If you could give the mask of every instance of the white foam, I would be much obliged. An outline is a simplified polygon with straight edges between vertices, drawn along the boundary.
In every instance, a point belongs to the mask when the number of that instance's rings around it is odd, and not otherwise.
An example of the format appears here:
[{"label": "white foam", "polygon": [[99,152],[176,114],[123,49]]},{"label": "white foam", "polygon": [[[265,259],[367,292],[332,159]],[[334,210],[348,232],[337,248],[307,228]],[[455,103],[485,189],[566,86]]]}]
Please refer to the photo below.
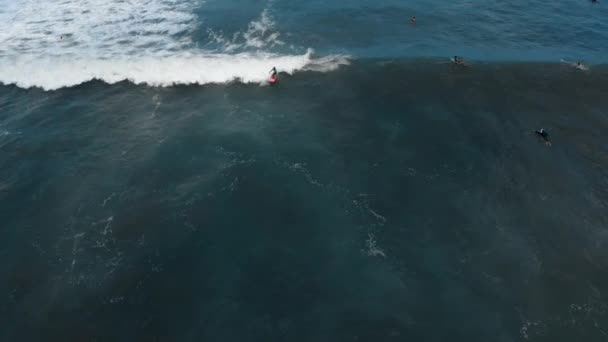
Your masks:
[{"label": "white foam", "polygon": [[222,54],[200,55],[188,55],[161,57],[157,56],[151,57],[118,57],[110,59],[95,59],[52,57],[42,59],[22,57],[0,59],[0,83],[16,85],[23,88],[38,87],[49,90],[73,86],[95,79],[111,84],[127,80],[137,84],[144,84],[154,86],[169,86],[181,84],[195,84],[224,83],[237,80],[246,83],[264,83],[267,79],[269,70],[275,65],[279,72],[291,74],[298,70],[332,70],[349,62],[346,58],[339,56],[317,60],[312,57],[312,51],[302,55],[290,55],[286,56],[262,53],[251,54],[245,53],[234,55]]},{"label": "white foam", "polygon": [[331,71],[349,61],[340,55],[313,59],[311,50],[303,54],[281,55],[268,51],[283,43],[267,8],[231,40],[210,31],[210,38],[224,47],[219,51],[205,51],[194,46],[191,37],[199,24],[193,6],[202,4],[184,0],[14,0],[0,7],[0,84],[13,84],[23,88],[38,87],[49,90],[73,86],[92,80],[101,80],[110,84],[123,81],[154,86],[168,86],[180,84],[202,84],[238,81],[249,83],[264,83],[271,67],[276,67],[279,72],[292,73],[298,70]]},{"label": "white foam", "polygon": [[162,53],[184,48],[190,43],[189,34],[195,27],[195,17],[192,13],[192,2],[180,0],[11,0],[9,5],[3,4],[0,9],[0,56],[22,55],[47,56],[86,55],[95,57],[137,54],[144,52]]},{"label": "white foam", "polygon": [[276,24],[268,9],[264,9],[258,18],[250,22],[245,31],[238,31],[228,38],[222,32],[218,32],[210,28],[207,31],[209,40],[214,43],[220,45],[225,52],[239,51],[239,49],[251,48],[259,50],[268,49],[286,44],[280,39],[281,33],[276,30]]},{"label": "white foam", "polygon": [[259,19],[249,23],[247,31],[242,34],[247,46],[251,47],[260,48],[266,47],[268,46],[283,45],[283,41],[279,40],[280,33],[274,30],[275,23],[266,8],[261,14]]},{"label": "white foam", "polygon": [[385,258],[386,258],[386,255],[382,249],[381,249],[377,246],[377,242],[374,234],[372,233],[368,233],[368,238],[365,242],[365,250],[364,250],[368,256],[374,257],[379,256]]}]

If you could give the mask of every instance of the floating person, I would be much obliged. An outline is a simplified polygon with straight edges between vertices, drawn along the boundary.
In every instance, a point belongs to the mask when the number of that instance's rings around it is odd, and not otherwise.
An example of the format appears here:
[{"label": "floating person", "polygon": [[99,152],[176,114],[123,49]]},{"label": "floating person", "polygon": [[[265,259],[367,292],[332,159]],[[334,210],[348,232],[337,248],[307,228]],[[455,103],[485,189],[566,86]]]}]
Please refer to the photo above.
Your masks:
[{"label": "floating person", "polygon": [[551,146],[551,141],[550,143],[549,135],[544,128],[540,128],[539,130],[535,130],[534,132],[537,136],[541,137],[547,146]]},{"label": "floating person", "polygon": [[565,63],[575,68],[583,71],[587,71],[589,70],[588,66],[587,66],[580,61],[574,62],[569,61],[562,59],[561,62]]},{"label": "floating person", "polygon": [[458,56],[454,56],[452,60],[451,60],[454,65],[463,66],[468,66],[466,65],[463,58]]},{"label": "floating person", "polygon": [[411,25],[412,24],[416,24],[417,19],[416,18],[414,15],[410,20]]},{"label": "floating person", "polygon": [[277,72],[276,67],[273,67],[270,71],[270,75],[269,82],[272,84],[276,83],[277,79]]},{"label": "floating person", "polygon": [[579,61],[577,63],[576,61],[575,68],[585,71],[588,70],[588,67],[583,64]]}]

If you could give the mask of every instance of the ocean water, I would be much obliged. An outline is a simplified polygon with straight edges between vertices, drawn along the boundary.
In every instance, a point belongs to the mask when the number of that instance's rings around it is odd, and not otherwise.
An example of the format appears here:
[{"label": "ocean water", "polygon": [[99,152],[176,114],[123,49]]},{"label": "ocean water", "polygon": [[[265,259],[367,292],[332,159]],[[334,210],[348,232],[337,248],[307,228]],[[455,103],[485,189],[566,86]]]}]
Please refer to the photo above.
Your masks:
[{"label": "ocean water", "polygon": [[[608,68],[608,8],[605,3],[568,0],[558,2],[400,1],[82,0],[0,1],[0,341],[600,341],[608,341]],[[541,126],[549,132],[552,144],[548,147],[532,133]],[[269,68],[279,69],[278,84],[266,85]],[[450,65],[452,55],[464,55],[468,67]],[[580,59],[587,70],[572,67]]]}]

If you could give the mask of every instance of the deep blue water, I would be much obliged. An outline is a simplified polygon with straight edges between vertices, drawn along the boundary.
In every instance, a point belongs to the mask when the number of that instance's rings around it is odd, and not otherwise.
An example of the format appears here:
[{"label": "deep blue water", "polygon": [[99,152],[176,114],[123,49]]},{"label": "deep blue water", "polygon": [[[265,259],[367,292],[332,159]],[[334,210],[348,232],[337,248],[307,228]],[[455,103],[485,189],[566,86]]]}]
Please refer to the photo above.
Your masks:
[{"label": "deep blue water", "polygon": [[[608,69],[606,65],[607,5],[582,1],[527,3],[360,1],[224,1],[88,1],[6,2],[0,15],[0,167],[0,341],[604,341],[608,340],[608,139]],[[274,64],[281,71],[277,85],[260,85]],[[548,147],[532,133],[541,126],[549,132],[552,145]],[[471,65],[463,67],[448,63],[453,54],[463,55]],[[583,60],[589,70],[580,70],[561,60]],[[412,14],[419,18],[415,26],[407,22]]]},{"label": "deep blue water", "polygon": [[[608,50],[605,43],[608,39],[608,8],[606,4],[580,0],[548,1],[533,3],[526,1],[485,1],[473,0],[450,2],[436,0],[414,1],[393,0],[383,1],[358,0],[336,1],[282,1],[256,2],[236,0],[210,0],[201,5],[196,15],[206,24],[200,29],[203,33],[210,27],[230,35],[242,29],[242,23],[254,20],[265,7],[276,21],[276,30],[285,34],[288,43],[300,47],[312,47],[319,53],[344,53],[360,57],[434,57],[460,55],[484,61],[535,61],[584,60],[594,63],[605,63]],[[414,15],[417,19],[416,25],[410,25],[409,20]],[[197,39],[204,42],[207,37],[202,33]],[[288,51],[290,46],[283,46],[283,51]]]}]

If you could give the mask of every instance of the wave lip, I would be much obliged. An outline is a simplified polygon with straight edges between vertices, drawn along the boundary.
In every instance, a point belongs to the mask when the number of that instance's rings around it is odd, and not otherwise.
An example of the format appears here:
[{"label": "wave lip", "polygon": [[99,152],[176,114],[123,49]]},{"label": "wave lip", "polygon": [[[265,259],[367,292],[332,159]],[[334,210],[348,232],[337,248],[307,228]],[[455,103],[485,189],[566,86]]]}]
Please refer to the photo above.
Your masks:
[{"label": "wave lip", "polygon": [[[111,84],[123,81],[154,86],[169,86],[183,84],[195,84],[224,83],[236,81],[247,83],[266,83],[271,68],[276,67],[278,71],[291,74],[299,70],[326,72],[348,63],[348,58],[341,56],[313,57],[312,48],[302,54],[302,49],[292,47],[288,55],[268,51],[286,43],[280,40],[281,33],[277,29],[269,7],[265,8],[258,17],[229,38],[222,32],[207,27],[208,41],[193,41],[192,34],[201,23],[193,12],[192,2],[184,0],[146,0],[127,2],[120,0],[66,0],[61,2],[42,0],[40,4],[24,0],[15,0],[19,3],[0,13],[0,41],[0,84],[29,88],[34,87],[50,90],[74,86],[93,80],[98,80]],[[46,14],[38,19],[39,4]]]},{"label": "wave lip", "polygon": [[0,83],[7,85],[12,84],[22,88],[38,87],[47,90],[54,90],[65,87],[69,87],[93,80],[99,80],[112,84],[123,81],[154,86],[168,86],[186,84],[197,84],[224,83],[236,81],[247,83],[264,83],[267,79],[269,70],[274,66],[280,72],[291,74],[297,71],[309,71],[326,72],[334,70],[340,66],[349,64],[349,59],[344,56],[328,56],[320,58],[313,57],[313,52],[310,50],[302,55],[278,55],[267,53],[215,54],[185,54],[173,56],[133,57],[102,59],[69,58],[65,57],[50,57],[45,59],[21,57],[0,60]]}]

